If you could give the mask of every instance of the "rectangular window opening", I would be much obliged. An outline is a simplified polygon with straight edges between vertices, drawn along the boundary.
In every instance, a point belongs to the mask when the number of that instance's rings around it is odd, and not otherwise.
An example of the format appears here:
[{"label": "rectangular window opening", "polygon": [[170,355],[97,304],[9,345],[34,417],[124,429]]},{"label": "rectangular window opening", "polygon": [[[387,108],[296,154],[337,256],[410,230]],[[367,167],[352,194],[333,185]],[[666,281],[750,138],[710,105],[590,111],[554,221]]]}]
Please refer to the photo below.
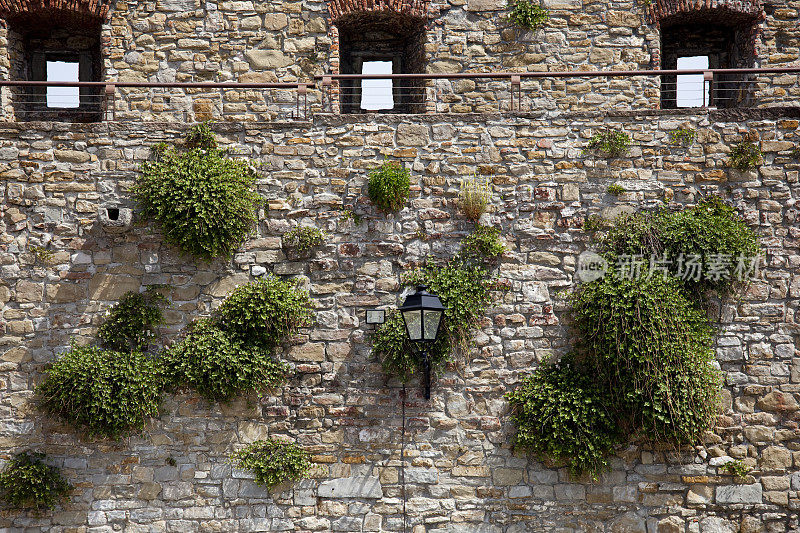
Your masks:
[{"label": "rectangular window opening", "polygon": [[[382,110],[393,109],[395,105],[393,93],[393,80],[389,79],[366,79],[361,81],[361,97],[360,108],[366,110]],[[362,74],[376,75],[393,73],[393,65],[392,61],[364,61],[362,65]]]},{"label": "rectangular window opening", "polygon": [[[684,108],[701,107],[709,104],[709,87],[704,81],[702,74],[692,74],[690,75],[681,75],[677,76],[676,100],[678,108]],[[677,70],[692,69],[709,69],[709,56],[690,56],[677,58]]]},{"label": "rectangular window opening", "polygon": [[[48,108],[78,108],[80,105],[80,89],[77,87],[47,87],[46,100]],[[57,61],[47,61],[46,66],[46,79],[50,82],[79,82],[79,62]]]}]

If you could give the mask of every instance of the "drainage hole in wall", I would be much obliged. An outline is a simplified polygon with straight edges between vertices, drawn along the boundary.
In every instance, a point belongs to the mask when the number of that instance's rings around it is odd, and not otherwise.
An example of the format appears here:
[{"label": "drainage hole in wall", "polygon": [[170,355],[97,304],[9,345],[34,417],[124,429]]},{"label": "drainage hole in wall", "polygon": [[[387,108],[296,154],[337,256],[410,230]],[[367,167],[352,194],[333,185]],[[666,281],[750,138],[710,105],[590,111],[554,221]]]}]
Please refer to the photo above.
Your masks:
[{"label": "drainage hole in wall", "polygon": [[108,219],[111,220],[118,220],[120,212],[119,208],[107,208]]}]

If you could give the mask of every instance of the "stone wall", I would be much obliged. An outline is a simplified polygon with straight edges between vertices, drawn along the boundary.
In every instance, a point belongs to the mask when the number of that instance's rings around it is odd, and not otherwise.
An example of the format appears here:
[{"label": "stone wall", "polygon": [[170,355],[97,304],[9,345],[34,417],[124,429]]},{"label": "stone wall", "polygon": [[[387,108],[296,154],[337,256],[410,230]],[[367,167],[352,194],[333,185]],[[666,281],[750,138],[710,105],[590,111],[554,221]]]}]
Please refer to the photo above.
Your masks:
[{"label": "stone wall", "polygon": [[[174,0],[159,0],[155,2],[121,1],[112,6],[102,30],[104,69],[102,79],[132,82],[213,81],[311,81],[314,75],[338,71],[338,34],[330,22],[326,2],[315,0],[277,2]],[[430,2],[426,39],[427,72],[434,73],[450,72],[647,69],[660,67],[660,30],[657,24],[648,24],[644,5],[634,0],[611,2],[600,0],[546,0],[552,16],[548,26],[535,32],[521,31],[507,22],[506,0],[454,0],[450,2]],[[213,115],[233,122],[286,118],[294,107],[294,93],[287,91],[120,89],[117,95],[118,119],[203,119]],[[657,79],[615,80],[582,78],[570,81],[556,80],[523,83],[523,110],[593,110],[597,108],[659,107]],[[754,35],[755,67],[797,66],[800,46],[796,29],[800,12],[797,0],[763,3],[765,16],[757,23],[758,32]],[[441,112],[473,112],[509,108],[509,83],[446,82],[427,84],[429,109]],[[754,85],[755,105],[795,105],[800,91],[797,75],[767,75]],[[9,58],[0,53],[0,73],[8,76]],[[13,119],[13,111],[8,104],[9,90],[5,90],[4,118]],[[313,90],[309,100],[318,110],[321,94]],[[6,29],[0,30],[0,47],[7,47]]]},{"label": "stone wall", "polygon": [[[0,529],[11,531],[96,532],[135,531],[402,531],[404,478],[409,531],[518,533],[523,531],[782,532],[799,529],[800,457],[797,402],[800,398],[800,162],[788,155],[800,142],[798,113],[754,111],[746,113],[571,113],[552,119],[543,114],[388,116],[361,123],[358,117],[319,117],[312,123],[213,126],[225,144],[258,162],[262,175],[257,188],[268,199],[255,234],[229,261],[199,262],[165,245],[153,224],[138,220],[127,233],[107,233],[98,222],[98,209],[133,206],[126,190],[154,143],[183,137],[186,127],[177,123],[3,124],[0,128],[0,303],[4,304],[0,324],[0,450],[4,455],[30,448],[46,452],[76,487],[72,502],[42,516],[0,510]],[[511,451],[505,394],[540,363],[571,346],[562,293],[573,287],[576,256],[588,245],[582,222],[592,213],[614,214],[623,206],[689,205],[706,193],[718,193],[733,202],[760,236],[767,255],[762,277],[740,298],[711,311],[720,324],[716,355],[724,375],[724,410],[708,443],[680,454],[630,443],[617,451],[612,470],[596,483],[568,478],[566,470]],[[141,435],[114,442],[82,438],[69,427],[37,414],[30,402],[43,365],[74,343],[90,342],[105,312],[126,291],[157,282],[170,286],[171,307],[161,334],[169,342],[188,321],[207,313],[235,286],[266,272],[300,278],[313,297],[318,321],[280,354],[296,370],[288,384],[272,396],[241,398],[228,405],[211,405],[189,392],[167,396],[162,413]],[[418,382],[408,385],[404,419],[400,384],[384,375],[370,349],[372,328],[363,323],[365,309],[398,304],[400,274],[429,255],[449,257],[472,226],[456,209],[459,179],[475,170],[492,178],[492,224],[501,227],[510,249],[497,269],[512,289],[493,303],[474,335],[475,346],[434,382],[432,400],[424,401]],[[290,435],[314,454],[314,477],[269,494],[226,462],[230,451],[265,435]],[[396,217],[378,214],[363,195],[367,171],[388,156],[412,169],[412,199]],[[327,244],[309,261],[288,260],[280,246],[280,235],[298,223],[311,223],[331,233]],[[635,142],[628,156],[610,161],[581,154],[590,135],[604,125],[626,129]],[[760,170],[742,173],[727,168],[727,151],[747,133],[757,136],[766,159]],[[669,145],[667,132],[681,125],[698,129],[698,141],[688,149]],[[746,482],[738,482],[719,468],[732,457],[754,467]],[[347,207],[365,218],[358,226],[342,215]],[[615,182],[627,190],[618,198],[605,192]],[[37,245],[53,253],[46,261],[32,252]],[[399,462],[404,420],[406,465]]]}]

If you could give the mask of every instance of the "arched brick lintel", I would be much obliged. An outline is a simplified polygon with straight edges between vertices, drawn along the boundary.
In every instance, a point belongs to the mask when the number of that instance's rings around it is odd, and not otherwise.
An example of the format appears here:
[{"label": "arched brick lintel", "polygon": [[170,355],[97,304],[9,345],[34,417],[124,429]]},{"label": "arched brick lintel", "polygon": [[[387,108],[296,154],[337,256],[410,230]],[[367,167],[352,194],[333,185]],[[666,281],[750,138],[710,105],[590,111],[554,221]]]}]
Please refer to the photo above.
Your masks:
[{"label": "arched brick lintel", "polygon": [[348,19],[365,15],[370,13],[388,15],[399,15],[419,19],[427,19],[428,7],[428,0],[328,0],[327,5],[330,16],[334,24],[343,19]]},{"label": "arched brick lintel", "polygon": [[102,23],[107,17],[111,4],[111,0],[0,0],[0,18],[11,24],[36,27],[44,25],[60,26],[69,25],[93,25]]},{"label": "arched brick lintel", "polygon": [[760,0],[653,0],[648,12],[648,23],[653,24],[668,24],[686,22],[697,22],[701,21],[720,24],[739,24],[744,22],[758,20],[764,16]]}]

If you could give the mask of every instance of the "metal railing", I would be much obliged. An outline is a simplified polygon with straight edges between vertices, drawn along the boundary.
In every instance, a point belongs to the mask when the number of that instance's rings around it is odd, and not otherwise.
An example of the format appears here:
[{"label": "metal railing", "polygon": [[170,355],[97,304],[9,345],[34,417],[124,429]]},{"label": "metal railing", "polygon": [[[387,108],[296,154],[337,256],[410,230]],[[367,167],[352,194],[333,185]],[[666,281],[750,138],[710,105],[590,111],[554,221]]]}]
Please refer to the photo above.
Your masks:
[{"label": "metal railing", "polygon": [[[83,121],[120,120],[173,120],[184,121],[219,120],[235,121],[306,120],[313,112],[342,113],[437,113],[556,111],[690,107],[739,107],[800,106],[800,67],[757,69],[621,70],[612,71],[476,72],[425,74],[328,74],[316,76],[315,82],[103,82],[1,81],[3,119],[8,120],[60,120]],[[692,94],[680,90],[678,76],[699,76],[699,89]],[[77,88],[78,93],[67,97],[48,94],[48,88]],[[383,81],[383,87],[364,87],[364,81]]]},{"label": "metal railing", "polygon": [[[324,74],[315,77],[322,91],[322,107],[325,112],[360,113],[369,112],[371,107],[392,105],[391,109],[382,109],[377,112],[448,112],[529,111],[545,109],[627,109],[669,107],[750,107],[756,105],[800,105],[800,67],[773,68],[646,70],[453,73],[371,74]],[[678,76],[702,76],[701,89],[694,95],[679,95]],[[788,86],[795,90],[795,96],[770,95],[768,89],[777,85]],[[362,83],[368,80],[390,81],[390,88],[365,90]],[[790,80],[779,78],[789,76]]]},{"label": "metal railing", "polygon": [[[234,120],[236,114],[249,115],[256,120],[293,119],[308,119],[308,92],[313,83],[295,82],[247,83],[227,82],[61,82],[0,80],[0,89],[7,87],[12,90],[9,101],[3,96],[3,114],[11,109],[18,120],[56,120],[61,117],[84,121],[154,118],[188,120],[190,112],[195,120],[211,119],[222,115]],[[48,98],[47,88],[78,88],[77,105],[64,106],[64,96]],[[75,104],[74,99],[70,98],[67,104]],[[118,91],[125,97],[117,99]]]}]

